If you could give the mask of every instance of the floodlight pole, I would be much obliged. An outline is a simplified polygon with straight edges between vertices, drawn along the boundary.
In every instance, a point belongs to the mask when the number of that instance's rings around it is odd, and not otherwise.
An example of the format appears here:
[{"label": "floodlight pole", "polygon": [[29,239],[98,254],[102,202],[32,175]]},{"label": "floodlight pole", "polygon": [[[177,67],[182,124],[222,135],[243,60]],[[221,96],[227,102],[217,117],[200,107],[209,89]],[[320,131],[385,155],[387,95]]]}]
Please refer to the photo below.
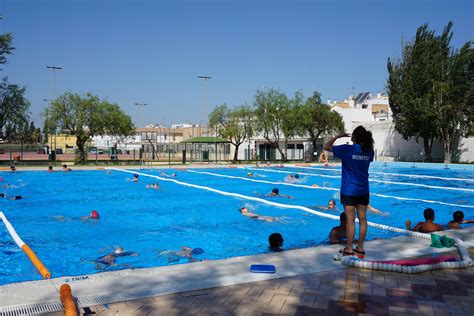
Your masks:
[{"label": "floodlight pole", "polygon": [[[204,118],[202,123],[203,127],[205,123],[206,125],[207,115],[207,80],[213,78],[210,76],[201,75],[196,77],[203,80],[204,81],[203,88],[203,99],[204,97],[203,104],[203,114]],[[206,134],[208,134],[208,131],[206,131]]]},{"label": "floodlight pole", "polygon": [[[53,73],[52,82],[52,96],[51,105],[54,100],[55,100],[56,96],[55,85],[55,77],[56,70],[60,70],[64,69],[62,67],[54,66],[48,66],[45,68],[50,69],[51,69]],[[53,136],[54,136],[54,145],[55,155],[56,153],[56,131]]]}]

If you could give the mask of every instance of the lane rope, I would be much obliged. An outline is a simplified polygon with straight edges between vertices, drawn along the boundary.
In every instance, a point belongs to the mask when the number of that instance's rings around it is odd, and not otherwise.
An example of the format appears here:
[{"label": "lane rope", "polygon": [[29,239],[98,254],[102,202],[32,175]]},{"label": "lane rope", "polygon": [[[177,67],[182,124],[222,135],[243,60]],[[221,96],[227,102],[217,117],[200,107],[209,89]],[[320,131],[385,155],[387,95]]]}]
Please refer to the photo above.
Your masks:
[{"label": "lane rope", "polygon": [[[369,182],[383,183],[390,184],[402,185],[422,187],[433,189],[450,190],[457,191],[474,192],[474,189],[462,188],[451,187],[435,186],[423,184],[405,182],[401,182],[382,180],[378,180],[369,178]],[[293,174],[294,172],[279,170],[259,168],[249,168],[239,167],[242,168],[252,170],[259,170],[267,172],[273,172],[280,173]],[[339,176],[333,176],[320,174],[301,172],[299,174],[311,176],[314,176],[330,178],[342,178]]]},{"label": "lane rope", "polygon": [[[339,216],[334,215],[321,212],[303,206],[284,204],[266,200],[261,198],[248,196],[236,193],[224,191],[208,187],[175,180],[176,179],[165,178],[135,171],[131,171],[114,167],[109,167],[108,169],[119,171],[132,174],[138,174],[142,176],[158,179],[162,181],[172,182],[184,186],[191,187],[208,191],[227,196],[237,197],[241,199],[259,202],[265,204],[288,209],[295,209],[300,210],[322,217],[339,221]],[[368,226],[398,233],[407,234],[416,237],[426,239],[431,239],[430,235],[422,233],[410,231],[408,230],[367,221]],[[188,169],[187,172],[202,173]],[[358,222],[357,218],[355,222]]]},{"label": "lane rope", "polygon": [[[275,182],[264,180],[251,179],[243,177],[226,175],[200,171],[191,170],[187,170],[188,172],[201,174],[205,174],[218,177],[237,179],[254,182],[271,184],[276,185],[281,185],[297,187],[305,188],[310,189],[336,191],[341,191],[337,188],[323,187],[316,187],[305,185],[299,184],[295,184],[283,182]],[[371,192],[370,195],[379,197],[384,198],[390,198],[400,200],[410,201],[414,201],[432,204],[438,204],[456,207],[463,208],[474,208],[474,205],[464,205],[444,202],[433,200],[422,199],[414,198],[410,198],[388,195],[384,194],[374,193]]]},{"label": "lane rope", "polygon": [[[405,177],[419,178],[436,179],[450,181],[461,181],[474,182],[474,179],[468,178],[460,178],[442,177],[438,176],[422,175],[424,174],[418,175],[410,174],[388,173],[384,172],[370,171],[369,174],[377,174],[394,176]],[[331,171],[342,172],[342,170],[340,169],[330,169],[326,168],[310,167],[301,166],[289,165],[284,165],[284,167],[295,168],[307,169],[314,170],[318,170]]]}]

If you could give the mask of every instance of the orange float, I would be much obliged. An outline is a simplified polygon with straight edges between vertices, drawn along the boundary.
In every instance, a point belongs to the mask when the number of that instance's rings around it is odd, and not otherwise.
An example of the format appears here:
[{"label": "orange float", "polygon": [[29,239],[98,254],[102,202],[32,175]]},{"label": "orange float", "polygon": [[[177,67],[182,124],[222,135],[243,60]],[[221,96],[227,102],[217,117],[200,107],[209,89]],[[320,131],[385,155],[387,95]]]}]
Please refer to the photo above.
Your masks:
[{"label": "orange float", "polygon": [[64,306],[66,316],[76,316],[78,315],[77,311],[77,307],[75,303],[74,299],[72,295],[71,288],[68,284],[62,284],[60,288],[60,299]]}]

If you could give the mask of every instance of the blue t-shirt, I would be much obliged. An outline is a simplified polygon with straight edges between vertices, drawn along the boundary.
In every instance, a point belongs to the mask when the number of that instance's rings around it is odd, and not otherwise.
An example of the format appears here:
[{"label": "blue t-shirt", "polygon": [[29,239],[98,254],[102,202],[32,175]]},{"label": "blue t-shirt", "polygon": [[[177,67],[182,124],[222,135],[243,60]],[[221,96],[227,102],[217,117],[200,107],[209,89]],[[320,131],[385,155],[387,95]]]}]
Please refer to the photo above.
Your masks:
[{"label": "blue t-shirt", "polygon": [[362,147],[358,144],[349,145],[345,144],[346,145],[332,146],[334,157],[340,158],[342,161],[342,171],[341,190],[341,194],[353,196],[364,195],[369,194],[369,190],[368,171],[370,163],[373,161],[374,155],[374,151],[366,152],[362,152]]}]

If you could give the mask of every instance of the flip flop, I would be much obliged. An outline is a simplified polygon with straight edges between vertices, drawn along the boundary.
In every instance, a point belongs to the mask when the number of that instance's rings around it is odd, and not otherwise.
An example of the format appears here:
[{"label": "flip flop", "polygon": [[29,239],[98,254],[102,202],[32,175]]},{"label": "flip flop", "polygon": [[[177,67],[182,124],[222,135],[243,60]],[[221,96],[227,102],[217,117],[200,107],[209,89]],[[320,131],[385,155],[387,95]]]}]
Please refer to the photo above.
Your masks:
[{"label": "flip flop", "polygon": [[339,253],[343,255],[341,256],[354,256],[355,254],[354,252],[350,252],[346,251],[346,248],[344,248],[340,250]]},{"label": "flip flop", "polygon": [[354,249],[352,250],[358,255],[356,256],[360,259],[364,259],[365,257],[365,251],[361,251],[357,249],[359,248],[357,247]]}]

